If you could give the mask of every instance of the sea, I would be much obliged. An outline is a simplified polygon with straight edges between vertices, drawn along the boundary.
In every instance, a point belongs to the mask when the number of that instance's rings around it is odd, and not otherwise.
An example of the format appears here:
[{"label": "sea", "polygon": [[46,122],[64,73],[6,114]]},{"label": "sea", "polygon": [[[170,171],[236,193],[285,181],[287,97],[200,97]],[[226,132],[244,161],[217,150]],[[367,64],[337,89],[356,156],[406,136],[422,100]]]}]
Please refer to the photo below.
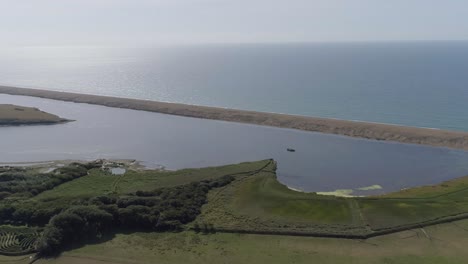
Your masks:
[{"label": "sea", "polygon": [[0,48],[0,84],[14,86],[152,100],[290,114],[394,124],[429,128],[468,131],[468,42],[396,42],[392,43],[300,43],[278,44],[218,44],[145,47],[125,47],[53,46]]}]

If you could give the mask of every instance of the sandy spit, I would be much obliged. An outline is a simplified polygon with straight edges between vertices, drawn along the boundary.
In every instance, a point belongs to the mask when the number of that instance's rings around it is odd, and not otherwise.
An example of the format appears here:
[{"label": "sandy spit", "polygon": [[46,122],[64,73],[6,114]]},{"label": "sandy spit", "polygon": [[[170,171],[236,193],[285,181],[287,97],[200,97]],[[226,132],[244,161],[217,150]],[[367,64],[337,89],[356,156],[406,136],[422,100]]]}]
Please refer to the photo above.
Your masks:
[{"label": "sandy spit", "polygon": [[104,96],[82,94],[13,87],[0,86],[0,93],[14,95],[38,97],[80,103],[96,104],[111,107],[148,111],[181,116],[228,121],[295,129],[341,135],[368,139],[392,141],[406,143],[419,144],[468,150],[468,132],[461,132],[441,130],[362,122],[311,117],[230,109],[162,102]]}]

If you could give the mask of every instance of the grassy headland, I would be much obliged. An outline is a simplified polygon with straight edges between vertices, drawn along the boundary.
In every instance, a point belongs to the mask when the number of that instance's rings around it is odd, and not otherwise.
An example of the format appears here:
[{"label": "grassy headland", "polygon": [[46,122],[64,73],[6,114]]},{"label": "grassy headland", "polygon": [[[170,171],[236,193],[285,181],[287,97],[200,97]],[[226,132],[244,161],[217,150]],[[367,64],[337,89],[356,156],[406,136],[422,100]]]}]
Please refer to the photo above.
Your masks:
[{"label": "grassy headland", "polygon": [[144,100],[122,98],[71,93],[12,87],[0,86],[0,93],[15,95],[31,96],[58,100],[101,105],[105,106],[147,111],[191,117],[220,120],[296,129],[371,139],[392,141],[462,149],[468,150],[468,133],[391,125],[320,118],[271,113],[267,113],[230,109],[160,102]]},{"label": "grassy headland", "polygon": [[67,122],[71,120],[61,118],[55,115],[44,112],[36,108],[26,107],[14,105],[6,104],[0,104],[0,126],[28,125],[47,124],[54,124]]},{"label": "grassy headland", "polygon": [[[217,262],[221,259],[234,263],[253,257],[259,262],[283,263],[293,259],[302,264],[314,256],[321,263],[348,263],[350,256],[357,263],[416,263],[423,260],[427,263],[441,263],[461,260],[465,251],[452,255],[458,248],[439,247],[439,251],[424,255],[419,251],[429,249],[429,244],[454,242],[468,245],[468,240],[455,236],[467,230],[467,220],[454,222],[463,219],[468,219],[468,176],[433,186],[420,187],[378,197],[338,197],[296,192],[279,183],[276,178],[276,164],[272,159],[218,167],[174,171],[142,170],[124,163],[112,163],[100,161],[88,163],[71,163],[47,172],[41,167],[0,167],[0,220],[5,226],[0,226],[0,254],[12,255],[39,250],[52,243],[52,249],[66,252],[63,257],[49,261],[60,263],[95,263],[99,262],[144,263],[157,261],[162,263],[201,262]],[[107,168],[114,166],[126,167],[127,173],[113,176]],[[360,251],[365,258],[365,262],[360,262],[359,255],[348,255],[351,249]],[[84,240],[96,243],[84,246]],[[407,249],[400,244],[408,243]],[[10,226],[23,226],[16,229]]]},{"label": "grassy headland", "polygon": [[[112,175],[104,166],[102,161],[81,164],[73,163],[45,173],[40,168],[0,167],[0,211],[2,224],[34,227],[31,233],[45,228],[38,247],[39,250],[58,234],[62,235],[56,249],[63,250],[67,244],[82,244],[92,238],[101,238],[110,233],[144,231],[191,230],[201,232],[242,233],[287,236],[291,235],[362,239],[454,221],[468,218],[468,177],[461,178],[432,187],[422,187],[378,197],[352,197],[348,198],[296,192],[279,183],[276,178],[276,164],[272,159],[218,167],[172,171],[143,171],[129,169],[124,175]],[[16,237],[28,239],[26,245],[31,245],[34,237],[11,233],[11,228],[0,226],[0,232],[5,229],[3,241],[14,243]],[[67,237],[66,228],[71,220],[75,231],[83,223],[83,232],[87,237],[76,236]],[[5,250],[17,248],[4,246]],[[19,238],[17,244],[22,245]]]},{"label": "grassy headland", "polygon": [[[273,164],[254,176],[240,178],[223,188],[209,192],[208,203],[204,205],[202,213],[196,221],[209,224],[218,231],[263,234],[296,235],[353,238],[363,239],[388,233],[457,220],[468,218],[468,177],[464,177],[435,186],[410,189],[383,196],[373,197],[340,197],[319,195],[315,193],[302,193],[291,190],[277,181]],[[427,190],[432,189],[437,192],[432,193]]]}]

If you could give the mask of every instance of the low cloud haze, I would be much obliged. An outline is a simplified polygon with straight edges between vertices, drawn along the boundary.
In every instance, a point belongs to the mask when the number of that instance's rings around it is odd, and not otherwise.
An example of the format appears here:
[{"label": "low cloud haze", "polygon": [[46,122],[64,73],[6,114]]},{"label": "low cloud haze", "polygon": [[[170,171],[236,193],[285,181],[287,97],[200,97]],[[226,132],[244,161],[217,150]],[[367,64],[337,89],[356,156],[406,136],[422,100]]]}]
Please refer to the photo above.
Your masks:
[{"label": "low cloud haze", "polygon": [[1,45],[14,46],[47,45],[137,45],[205,43],[280,42],[317,42],[362,41],[437,40],[468,40],[468,2],[463,0],[391,0],[256,0],[40,0],[0,0],[0,21]]}]

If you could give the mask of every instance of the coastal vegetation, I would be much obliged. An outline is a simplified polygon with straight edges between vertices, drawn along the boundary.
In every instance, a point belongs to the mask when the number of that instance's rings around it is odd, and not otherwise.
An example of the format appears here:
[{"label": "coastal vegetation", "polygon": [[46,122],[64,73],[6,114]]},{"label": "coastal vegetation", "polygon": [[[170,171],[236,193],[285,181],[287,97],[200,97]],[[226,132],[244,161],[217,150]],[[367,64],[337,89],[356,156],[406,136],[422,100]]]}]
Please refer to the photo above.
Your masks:
[{"label": "coastal vegetation", "polygon": [[28,125],[47,124],[56,124],[60,123],[69,122],[70,120],[58,117],[58,116],[41,111],[36,108],[26,107],[14,105],[6,104],[0,104],[0,126]]},{"label": "coastal vegetation", "polygon": [[[176,171],[142,170],[126,166],[126,174],[113,175],[103,160],[86,163],[73,162],[44,173],[43,168],[31,167],[11,167],[5,166],[0,168],[0,184],[2,195],[0,202],[1,227],[0,232],[0,254],[13,255],[37,252],[37,256],[44,257],[54,256],[64,251],[78,250],[88,242],[99,243],[121,239],[124,234],[138,234],[146,239],[153,236],[170,238],[175,240],[194,239],[198,241],[211,239],[200,238],[199,234],[208,234],[228,240],[227,245],[238,238],[232,234],[252,234],[247,238],[258,242],[257,235],[277,235],[289,241],[298,241],[290,236],[330,237],[368,240],[374,237],[468,218],[468,176],[434,186],[421,187],[376,197],[340,197],[298,192],[290,189],[278,182],[276,178],[276,162],[270,160],[199,169],[188,169]],[[141,235],[147,232],[160,235]],[[168,232],[174,235],[162,235]]]},{"label": "coastal vegetation", "polygon": [[468,177],[464,177],[435,186],[410,189],[386,195],[374,197],[346,197],[326,196],[313,193],[303,193],[294,191],[279,183],[274,172],[274,168],[270,168],[252,177],[241,178],[226,187],[221,191],[214,191],[210,193],[208,202],[198,219],[209,222],[219,231],[232,232],[242,232],[263,234],[304,235],[365,239],[371,237],[433,224],[447,222],[468,217]]},{"label": "coastal vegetation", "polygon": [[[86,163],[71,163],[47,173],[39,173],[37,169],[14,167],[2,167],[0,175],[4,195],[0,203],[1,223],[5,225],[25,225],[43,230],[41,237],[34,246],[40,256],[51,256],[79,242],[93,241],[113,232],[129,230],[163,231],[183,229],[185,224],[193,221],[200,212],[202,206],[206,201],[206,196],[211,189],[223,187],[234,180],[236,175],[252,173],[259,170],[259,163],[247,163],[214,168],[183,170],[175,172],[157,171],[130,172],[122,175],[113,175],[107,168],[103,168],[103,161]],[[95,188],[87,188],[89,184]]]}]

